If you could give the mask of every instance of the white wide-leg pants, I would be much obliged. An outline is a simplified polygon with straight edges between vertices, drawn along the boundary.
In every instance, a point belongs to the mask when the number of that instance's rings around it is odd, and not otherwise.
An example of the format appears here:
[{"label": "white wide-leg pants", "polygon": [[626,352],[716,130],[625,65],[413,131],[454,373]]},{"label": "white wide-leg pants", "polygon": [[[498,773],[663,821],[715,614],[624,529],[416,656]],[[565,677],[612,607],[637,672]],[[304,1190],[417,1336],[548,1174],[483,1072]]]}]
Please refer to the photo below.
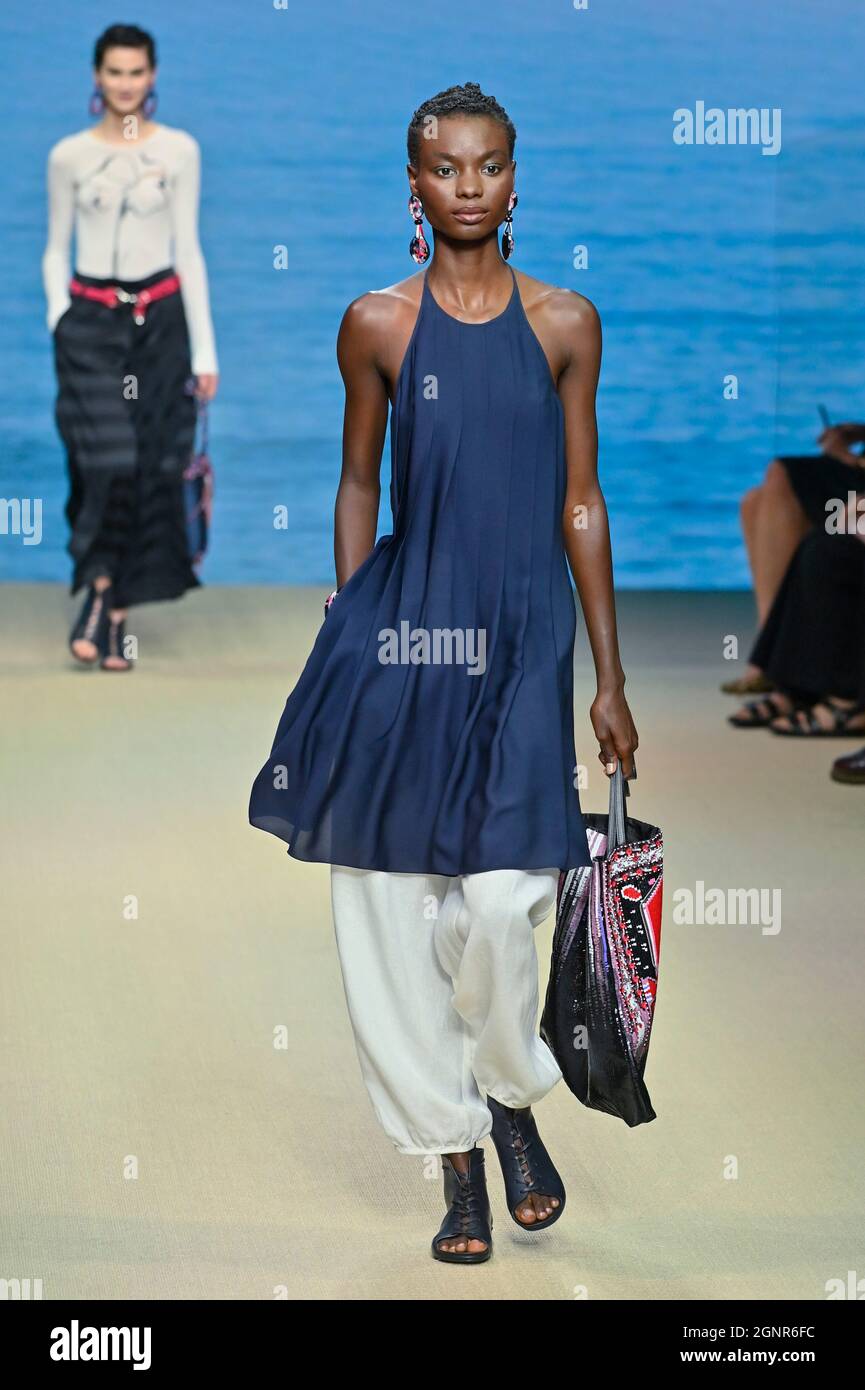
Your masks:
[{"label": "white wide-leg pants", "polygon": [[378,1120],[399,1151],[416,1155],[467,1151],[491,1132],[492,1118],[481,1092],[518,1109],[540,1100],[563,1076],[551,1051],[537,1033],[538,963],[533,931],[555,907],[559,870],[497,870],[453,877],[367,870],[331,865],[333,920],[347,1003],[363,1078]]}]

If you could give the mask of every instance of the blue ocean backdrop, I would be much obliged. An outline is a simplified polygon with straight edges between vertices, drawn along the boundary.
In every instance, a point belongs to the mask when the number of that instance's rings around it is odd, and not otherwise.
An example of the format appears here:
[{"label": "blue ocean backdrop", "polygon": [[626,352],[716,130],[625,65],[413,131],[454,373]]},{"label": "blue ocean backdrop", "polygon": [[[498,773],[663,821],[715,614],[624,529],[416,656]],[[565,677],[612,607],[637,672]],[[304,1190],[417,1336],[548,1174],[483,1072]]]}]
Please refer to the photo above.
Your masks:
[{"label": "blue ocean backdrop", "polygon": [[[92,41],[109,22],[133,20],[153,32],[159,45],[158,120],[193,132],[203,150],[201,235],[208,266],[221,372],[220,394],[210,413],[217,507],[205,583],[332,583],[332,506],[339,476],[343,396],[334,347],[341,316],[352,298],[410,275],[405,128],[416,105],[447,85],[473,80],[497,97],[518,127],[514,263],[529,274],[588,295],[600,311],[606,339],[598,404],[601,478],[610,511],[617,584],[634,588],[727,588],[749,583],[738,518],[738,500],[776,453],[816,453],[819,402],[838,420],[865,418],[865,209],[862,195],[864,8],[857,0],[735,0],[707,7],[688,0],[599,0],[534,3],[439,0],[429,6],[338,0],[319,6],[233,0],[145,0],[120,15],[115,5],[81,0],[71,7],[8,7],[3,14],[0,88],[6,144],[1,227],[6,268],[0,334],[0,494],[43,501],[43,540],[33,547],[0,535],[0,578],[68,581],[65,462],[53,419],[55,384],[39,269],[45,238],[45,160],[55,140],[87,125]],[[723,109],[752,107],[781,112],[781,150],[768,156],[756,145],[675,144],[673,112],[699,104]],[[386,442],[379,533],[391,530]],[[274,247],[288,247],[287,269],[274,269]],[[288,507],[289,528],[274,527],[274,508]],[[587,247],[587,267],[574,266],[574,247]]]}]

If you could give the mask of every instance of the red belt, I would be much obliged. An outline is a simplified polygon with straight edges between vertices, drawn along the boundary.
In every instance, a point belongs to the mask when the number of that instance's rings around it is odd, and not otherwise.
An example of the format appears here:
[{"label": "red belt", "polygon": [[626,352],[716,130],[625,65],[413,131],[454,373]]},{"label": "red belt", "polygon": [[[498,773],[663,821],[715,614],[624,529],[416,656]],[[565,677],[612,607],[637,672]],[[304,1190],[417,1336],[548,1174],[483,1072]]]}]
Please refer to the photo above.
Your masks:
[{"label": "red belt", "polygon": [[129,303],[135,306],[133,317],[136,324],[144,324],[147,307],[150,303],[176,292],[180,289],[180,279],[175,273],[135,293],[128,292],[119,287],[98,287],[83,284],[73,277],[69,282],[70,293],[101,302],[111,308],[115,308],[118,303]]}]

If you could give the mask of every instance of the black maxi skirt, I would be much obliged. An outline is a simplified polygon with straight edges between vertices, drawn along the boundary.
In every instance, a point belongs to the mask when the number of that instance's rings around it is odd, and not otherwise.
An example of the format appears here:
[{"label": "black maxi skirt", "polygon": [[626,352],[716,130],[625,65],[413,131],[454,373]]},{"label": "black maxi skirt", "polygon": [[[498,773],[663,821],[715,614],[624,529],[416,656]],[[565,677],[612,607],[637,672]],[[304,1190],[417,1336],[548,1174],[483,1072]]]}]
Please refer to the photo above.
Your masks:
[{"label": "black maxi skirt", "polygon": [[773,679],[777,686],[793,697],[812,702],[828,695],[865,702],[865,544],[857,535],[830,534],[815,526],[799,544],[748,660]]},{"label": "black maxi skirt", "polygon": [[[71,530],[68,550],[73,560],[71,595],[103,574],[112,578],[117,608],[176,598],[201,584],[192,567],[187,538],[182,474],[194,447],[196,412],[187,324],[180,291],[148,305],[143,325],[135,324],[131,305],[122,303],[113,308],[77,295],[55,325],[53,337],[58,389],[55,418],[68,457],[69,493],[65,514]],[[170,266],[140,280],[98,279],[75,272],[81,283],[105,287],[115,285],[133,294],[172,273]]]}]

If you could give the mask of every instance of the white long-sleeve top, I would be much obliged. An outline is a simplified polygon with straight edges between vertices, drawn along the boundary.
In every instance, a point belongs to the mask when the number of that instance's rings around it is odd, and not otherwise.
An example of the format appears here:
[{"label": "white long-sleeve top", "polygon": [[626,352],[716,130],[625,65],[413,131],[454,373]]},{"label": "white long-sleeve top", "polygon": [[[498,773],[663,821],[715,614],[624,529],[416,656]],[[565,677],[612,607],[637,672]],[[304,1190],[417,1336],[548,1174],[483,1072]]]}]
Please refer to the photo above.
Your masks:
[{"label": "white long-sleeve top", "polygon": [[182,129],[161,125],[147,139],[125,147],[104,141],[89,128],[63,138],[50,151],[47,170],[49,215],[47,242],[41,266],[48,306],[47,323],[51,332],[69,303],[70,247],[74,229],[76,248],[74,267],[83,275],[136,281],[172,265],[181,280],[181,292],[189,330],[193,373],[217,373],[218,365],[209,301],[207,273],[198,233],[200,150],[197,141]]}]

